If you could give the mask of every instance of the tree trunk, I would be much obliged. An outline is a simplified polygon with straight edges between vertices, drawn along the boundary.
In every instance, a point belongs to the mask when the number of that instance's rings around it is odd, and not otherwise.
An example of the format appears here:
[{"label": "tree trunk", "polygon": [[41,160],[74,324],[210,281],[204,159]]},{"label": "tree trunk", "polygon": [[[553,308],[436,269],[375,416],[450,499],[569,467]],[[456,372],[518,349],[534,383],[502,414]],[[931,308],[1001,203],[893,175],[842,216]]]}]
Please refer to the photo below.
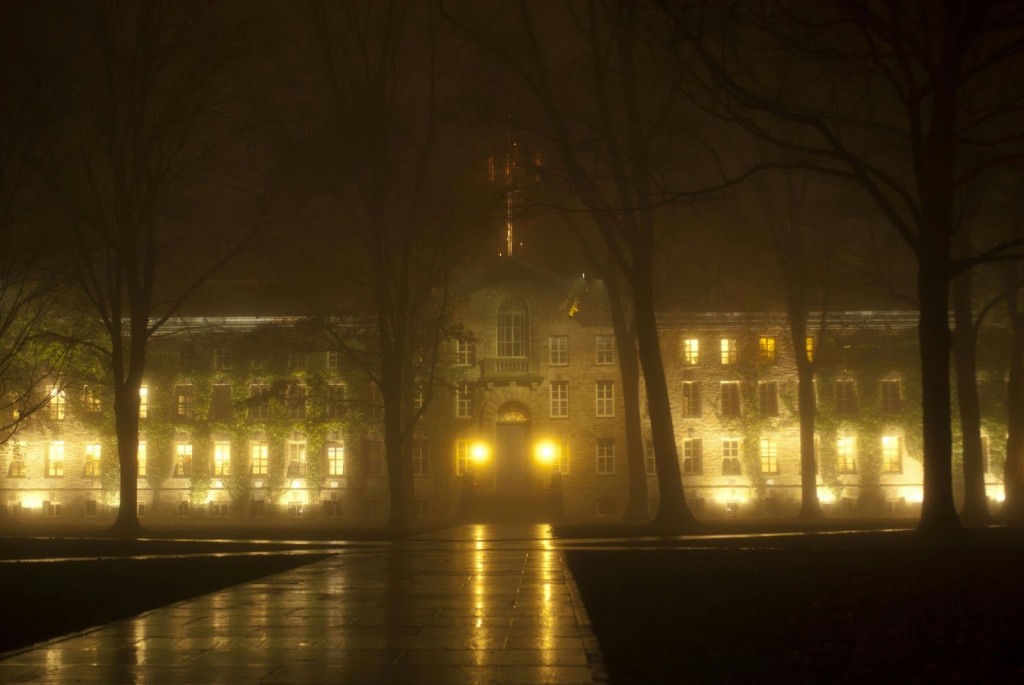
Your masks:
[{"label": "tree trunk", "polygon": [[403,480],[405,473],[405,453],[402,426],[401,399],[401,374],[396,361],[382,354],[381,391],[383,406],[384,437],[387,466],[387,475],[390,507],[386,526],[391,529],[404,530],[409,524],[406,490]]},{"label": "tree trunk", "polygon": [[658,511],[651,525],[663,531],[693,530],[699,525],[685,502],[666,380],[661,352],[653,298],[653,290],[648,278],[633,278],[639,357],[645,379],[660,497]]},{"label": "tree trunk", "polygon": [[806,346],[808,314],[805,307],[793,296],[787,298],[788,302],[790,329],[798,376],[798,406],[800,441],[801,487],[801,506],[797,516],[801,520],[816,521],[824,519],[817,491],[817,468],[814,449],[816,408],[814,388],[814,362],[807,357]]},{"label": "tree trunk", "polygon": [[117,443],[119,470],[119,490],[120,498],[117,516],[109,532],[118,537],[135,538],[144,532],[137,515],[138,487],[139,403],[140,402],[141,373],[129,375],[123,383],[115,383],[115,427]]},{"label": "tree trunk", "polygon": [[1024,521],[1024,316],[1016,307],[1016,295],[1009,297],[1012,331],[1011,351],[1007,389],[1007,442],[1004,475],[1005,499],[1000,516],[1015,522]]},{"label": "tree trunk", "polygon": [[919,528],[920,532],[941,534],[962,530],[953,501],[951,450],[950,368],[951,340],[948,318],[949,277],[945,257],[925,254],[919,257],[918,294],[920,304],[919,335],[922,387],[924,491]]},{"label": "tree trunk", "polygon": [[964,503],[960,516],[965,523],[984,524],[991,520],[985,488],[984,465],[980,429],[981,420],[976,373],[976,333],[971,303],[971,275],[969,271],[953,281],[952,288],[955,323],[953,345],[962,438],[964,487]]}]

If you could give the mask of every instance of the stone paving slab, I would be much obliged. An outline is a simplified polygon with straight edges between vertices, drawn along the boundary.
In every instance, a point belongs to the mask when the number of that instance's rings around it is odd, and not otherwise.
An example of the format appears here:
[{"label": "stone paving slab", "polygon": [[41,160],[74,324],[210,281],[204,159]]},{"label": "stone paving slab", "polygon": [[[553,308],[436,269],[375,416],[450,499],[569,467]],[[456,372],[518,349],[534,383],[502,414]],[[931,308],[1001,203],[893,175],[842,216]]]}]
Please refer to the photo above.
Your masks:
[{"label": "stone paving slab", "polygon": [[0,683],[168,683],[592,683],[603,679],[599,653],[563,558],[552,543],[548,526],[466,526],[421,536],[416,540],[345,551],[323,561],[143,614],[72,637],[54,641],[0,658]]}]

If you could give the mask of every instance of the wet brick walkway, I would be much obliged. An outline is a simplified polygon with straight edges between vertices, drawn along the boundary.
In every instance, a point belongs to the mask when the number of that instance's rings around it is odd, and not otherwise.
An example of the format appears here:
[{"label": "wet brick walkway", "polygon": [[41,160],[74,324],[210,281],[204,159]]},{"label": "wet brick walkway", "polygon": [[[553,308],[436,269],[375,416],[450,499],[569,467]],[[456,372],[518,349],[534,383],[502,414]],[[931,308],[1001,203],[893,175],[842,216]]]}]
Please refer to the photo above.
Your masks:
[{"label": "wet brick walkway", "polygon": [[445,530],[405,541],[381,543],[368,549],[345,551],[323,561],[153,611],[12,655],[0,662],[0,682],[107,683],[588,683],[603,680],[599,652],[561,554],[554,546],[547,526],[478,525]]}]

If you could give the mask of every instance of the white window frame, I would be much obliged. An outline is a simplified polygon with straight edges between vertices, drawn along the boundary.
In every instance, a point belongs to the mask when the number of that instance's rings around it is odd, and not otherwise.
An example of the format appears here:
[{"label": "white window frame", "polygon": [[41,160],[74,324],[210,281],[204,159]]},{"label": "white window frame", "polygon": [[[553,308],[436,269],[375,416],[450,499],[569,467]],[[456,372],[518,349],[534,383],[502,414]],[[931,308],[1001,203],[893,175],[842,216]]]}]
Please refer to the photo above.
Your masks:
[{"label": "white window frame", "polygon": [[554,366],[568,366],[568,335],[553,335],[549,337],[549,365]]},{"label": "white window frame", "polygon": [[606,380],[602,380],[595,383],[595,416],[601,418],[615,417],[615,386],[614,381]]},{"label": "white window frame", "polygon": [[550,418],[569,418],[569,385],[568,381],[556,381],[550,381],[549,388],[549,412]]},{"label": "white window frame", "polygon": [[595,473],[598,475],[614,475],[615,469],[615,442],[614,438],[597,438],[595,448]]},{"label": "white window frame", "polygon": [[595,363],[598,365],[611,365],[615,363],[615,340],[614,335],[602,335],[595,335]]}]

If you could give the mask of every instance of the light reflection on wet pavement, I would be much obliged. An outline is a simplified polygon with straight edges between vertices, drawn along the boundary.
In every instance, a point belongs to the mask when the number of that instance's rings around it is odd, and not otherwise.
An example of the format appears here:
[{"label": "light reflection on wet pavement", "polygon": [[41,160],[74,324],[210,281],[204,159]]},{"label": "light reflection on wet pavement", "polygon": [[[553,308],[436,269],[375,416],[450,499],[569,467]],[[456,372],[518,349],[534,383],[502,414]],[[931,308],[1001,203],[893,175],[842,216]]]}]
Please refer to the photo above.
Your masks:
[{"label": "light reflection on wet pavement", "polygon": [[323,561],[156,610],[15,654],[0,662],[0,682],[80,682],[441,683],[590,683],[603,677],[597,646],[561,554],[552,541],[548,525],[474,525],[430,533],[411,540],[347,549]]}]

